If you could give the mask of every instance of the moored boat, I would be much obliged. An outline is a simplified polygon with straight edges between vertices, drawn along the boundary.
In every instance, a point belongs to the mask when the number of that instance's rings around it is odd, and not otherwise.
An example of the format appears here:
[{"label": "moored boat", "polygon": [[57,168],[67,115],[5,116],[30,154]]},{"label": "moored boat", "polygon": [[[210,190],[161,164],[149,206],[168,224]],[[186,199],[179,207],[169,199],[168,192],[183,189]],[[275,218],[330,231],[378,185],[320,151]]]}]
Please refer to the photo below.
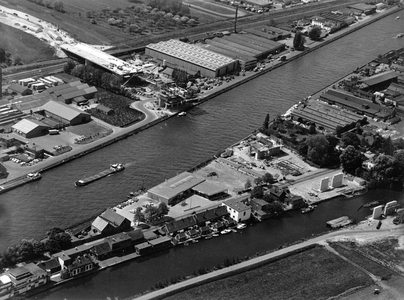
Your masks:
[{"label": "moored boat", "polygon": [[231,230],[229,229],[225,229],[220,232],[222,234],[227,234],[231,232]]},{"label": "moored boat", "polygon": [[240,230],[245,228],[248,226],[244,223],[240,223],[237,225],[237,229],[241,229]]},{"label": "moored boat", "polygon": [[187,114],[185,113],[187,112],[183,111],[179,113],[178,112],[178,116],[184,116]]},{"label": "moored boat", "polygon": [[314,210],[316,208],[313,206],[309,205],[309,206],[301,210],[303,211],[301,211],[303,214],[308,213]]},{"label": "moored boat", "polygon": [[36,173],[31,173],[27,174],[27,179],[31,180],[32,181],[38,180],[41,179],[42,176],[41,175],[39,172],[34,172]]},{"label": "moored boat", "polygon": [[75,181],[75,186],[84,186],[92,182],[100,179],[107,176],[117,172],[123,171],[125,168],[125,166],[123,164],[119,163],[115,164],[112,164],[109,169],[103,171],[95,175],[82,179]]}]

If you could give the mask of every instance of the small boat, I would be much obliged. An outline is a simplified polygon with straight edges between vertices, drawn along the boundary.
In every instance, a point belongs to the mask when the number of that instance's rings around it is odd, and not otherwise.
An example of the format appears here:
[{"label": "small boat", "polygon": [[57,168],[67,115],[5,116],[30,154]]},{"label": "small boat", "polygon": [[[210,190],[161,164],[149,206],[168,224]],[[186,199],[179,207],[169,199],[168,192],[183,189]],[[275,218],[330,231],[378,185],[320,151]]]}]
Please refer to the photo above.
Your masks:
[{"label": "small boat", "polygon": [[401,33],[397,34],[396,38],[400,38],[404,36],[404,33]]},{"label": "small boat", "polygon": [[221,234],[224,234],[222,235],[230,233],[232,231],[229,229],[225,229],[221,231]]},{"label": "small boat", "polygon": [[200,242],[196,239],[192,239],[192,243],[197,243]]},{"label": "small boat", "polygon": [[214,233],[213,232],[212,237],[216,237],[220,235],[218,233]]},{"label": "small boat", "polygon": [[303,209],[302,210],[303,215],[304,214],[312,211],[316,208],[313,206],[309,205],[309,206]]},{"label": "small boat", "polygon": [[232,228],[233,229],[230,229],[232,232],[237,233],[237,230]]},{"label": "small boat", "polygon": [[240,230],[245,228],[248,226],[244,223],[240,223],[237,225],[237,229],[241,229]]},{"label": "small boat", "polygon": [[187,114],[185,113],[187,112],[183,111],[179,113],[178,112],[178,116],[184,116]]},{"label": "small boat", "polygon": [[209,234],[205,236],[206,241],[207,239],[211,239],[214,235],[213,234]]},{"label": "small boat", "polygon": [[400,16],[398,16],[397,15],[396,20],[400,19]]},{"label": "small boat", "polygon": [[41,179],[42,176],[41,175],[39,172],[34,172],[36,173],[31,173],[27,174],[27,179],[30,179],[28,180],[33,181]]}]

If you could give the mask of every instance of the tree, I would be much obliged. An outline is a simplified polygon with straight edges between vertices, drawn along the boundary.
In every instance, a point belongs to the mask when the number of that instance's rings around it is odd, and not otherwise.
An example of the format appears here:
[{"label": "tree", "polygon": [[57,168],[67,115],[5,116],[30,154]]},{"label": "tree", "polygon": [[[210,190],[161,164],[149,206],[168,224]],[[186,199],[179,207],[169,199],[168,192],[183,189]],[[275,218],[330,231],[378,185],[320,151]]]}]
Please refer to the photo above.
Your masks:
[{"label": "tree", "polygon": [[307,158],[315,164],[323,165],[327,162],[324,159],[329,150],[329,143],[327,139],[324,135],[320,134],[316,134],[318,135],[310,136],[306,141],[306,145],[308,146],[307,153]]},{"label": "tree", "polygon": [[251,198],[253,198],[262,199],[262,198],[264,194],[263,187],[261,186],[256,186],[252,189],[251,194]]},{"label": "tree", "polygon": [[0,48],[0,63],[5,63],[7,58],[6,53],[6,51],[4,49]]},{"label": "tree", "polygon": [[259,177],[257,178],[255,178],[254,181],[255,185],[258,186],[262,185],[263,181],[263,179]]},{"label": "tree", "polygon": [[68,60],[65,65],[64,68],[64,72],[68,74],[71,74],[72,70],[74,69],[76,65],[74,61],[72,60]]},{"label": "tree", "polygon": [[16,54],[12,56],[12,64],[15,66],[22,64],[22,62],[21,57],[17,54]]},{"label": "tree", "polygon": [[54,8],[55,10],[60,12],[64,12],[64,6],[62,2],[60,1],[56,1],[54,4]]},{"label": "tree", "polygon": [[305,38],[301,32],[302,31],[297,31],[295,34],[295,36],[293,42],[293,46],[296,50],[300,50],[300,51],[304,50]]},{"label": "tree", "polygon": [[245,185],[244,186],[245,189],[248,189],[252,187],[252,184],[250,179],[248,178],[246,181]]},{"label": "tree", "polygon": [[283,213],[284,212],[282,203],[281,203],[278,201],[273,201],[273,202],[268,204],[263,207],[264,212],[265,212],[272,215],[279,215]]},{"label": "tree", "polygon": [[310,39],[316,41],[320,40],[321,34],[322,32],[320,27],[318,26],[313,27],[309,32],[308,35]]},{"label": "tree", "polygon": [[316,131],[316,127],[314,123],[311,123],[309,129],[309,134],[313,135],[311,134],[315,134],[317,133]]},{"label": "tree", "polygon": [[355,133],[351,132],[347,132],[342,135],[341,140],[343,147],[346,147],[350,145],[354,146],[356,148],[361,145],[360,139],[359,138]]},{"label": "tree", "polygon": [[167,215],[169,211],[169,209],[166,203],[162,202],[161,202],[158,207],[158,213],[160,217]]},{"label": "tree", "polygon": [[267,114],[264,121],[263,125],[264,129],[268,129],[269,123],[269,113],[267,113]]},{"label": "tree", "polygon": [[340,160],[344,171],[350,174],[354,174],[357,168],[361,168],[362,164],[364,160],[362,153],[354,148],[351,144],[344,150],[340,156]]},{"label": "tree", "polygon": [[144,222],[145,221],[145,217],[143,213],[142,214],[142,209],[141,207],[137,207],[135,212],[134,215],[134,222],[136,223],[140,222]]},{"label": "tree", "polygon": [[262,177],[263,182],[268,183],[266,184],[271,184],[275,182],[275,180],[272,174],[271,174],[267,172],[268,173],[265,173]]},{"label": "tree", "polygon": [[145,218],[146,221],[149,222],[154,220],[157,219],[158,215],[158,208],[153,205],[149,205],[145,210],[144,214]]}]

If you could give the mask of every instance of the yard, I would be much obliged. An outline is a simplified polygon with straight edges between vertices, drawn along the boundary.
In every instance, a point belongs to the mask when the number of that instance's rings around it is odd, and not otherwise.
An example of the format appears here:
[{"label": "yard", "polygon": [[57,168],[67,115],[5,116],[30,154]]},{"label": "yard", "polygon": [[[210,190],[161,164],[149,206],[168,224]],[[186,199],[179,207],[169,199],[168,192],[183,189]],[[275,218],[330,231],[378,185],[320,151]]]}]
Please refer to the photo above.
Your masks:
[{"label": "yard", "polygon": [[374,282],[364,273],[330,252],[320,247],[316,248],[285,258],[250,271],[244,272],[234,276],[197,287],[175,295],[166,299],[172,299],[181,300],[190,299],[194,300],[211,299],[269,299],[273,300],[294,299],[327,299],[341,294],[350,289],[369,286]]},{"label": "yard", "polygon": [[33,62],[38,61],[48,60],[54,58],[54,51],[52,48],[45,44],[37,38],[20,30],[4,24],[0,24],[0,47],[11,54],[11,56],[18,55],[25,64]]}]

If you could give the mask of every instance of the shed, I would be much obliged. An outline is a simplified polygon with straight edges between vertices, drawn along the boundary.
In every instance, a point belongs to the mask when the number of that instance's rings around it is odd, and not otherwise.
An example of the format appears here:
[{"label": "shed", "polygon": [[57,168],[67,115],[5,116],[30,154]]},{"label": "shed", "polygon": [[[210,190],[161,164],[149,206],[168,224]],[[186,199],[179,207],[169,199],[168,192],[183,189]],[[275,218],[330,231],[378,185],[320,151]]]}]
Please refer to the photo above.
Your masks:
[{"label": "shed", "polygon": [[91,120],[91,115],[87,113],[80,111],[56,101],[50,101],[44,105],[43,109],[48,117],[59,120],[67,124],[72,125],[76,125],[88,122]]},{"label": "shed", "polygon": [[49,126],[41,122],[34,119],[23,119],[20,121],[12,126],[12,131],[26,138],[31,138],[47,134],[50,128]]},{"label": "shed", "polygon": [[33,93],[31,89],[30,89],[25,86],[19,84],[13,83],[14,84],[10,84],[7,88],[7,91],[10,95],[11,94],[15,93],[20,95],[23,96],[29,95]]}]

